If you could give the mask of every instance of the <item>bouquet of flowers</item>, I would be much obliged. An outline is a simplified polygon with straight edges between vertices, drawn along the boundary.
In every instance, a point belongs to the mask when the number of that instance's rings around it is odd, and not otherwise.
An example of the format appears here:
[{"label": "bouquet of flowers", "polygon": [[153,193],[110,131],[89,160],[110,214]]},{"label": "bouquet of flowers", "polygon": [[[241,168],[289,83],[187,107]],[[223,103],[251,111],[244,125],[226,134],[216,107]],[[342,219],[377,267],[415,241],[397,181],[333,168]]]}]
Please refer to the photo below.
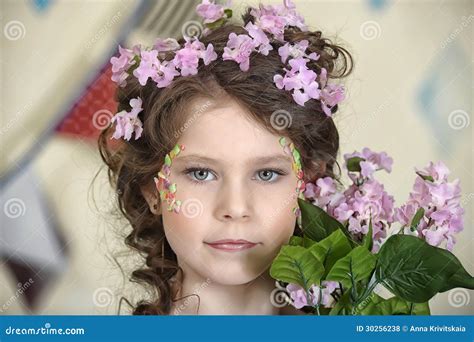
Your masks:
[{"label": "bouquet of flowers", "polygon": [[[456,241],[454,235],[463,229],[463,210],[460,204],[461,191],[458,179],[448,183],[449,170],[442,162],[432,163],[422,170],[417,170],[414,186],[407,202],[398,208],[394,208],[394,200],[374,176],[379,169],[390,173],[393,161],[385,152],[377,153],[365,147],[361,152],[344,155],[344,167],[353,183],[346,190],[338,190],[335,179],[329,177],[317,179],[316,184],[308,183],[304,193],[305,200],[299,198],[303,236],[292,236],[288,245],[284,245],[271,265],[270,274],[276,280],[286,284],[287,300],[296,308],[318,315],[359,315],[430,314],[429,300],[438,293],[458,287],[474,289],[474,279],[451,251]],[[389,296],[381,295],[385,291]]]}]

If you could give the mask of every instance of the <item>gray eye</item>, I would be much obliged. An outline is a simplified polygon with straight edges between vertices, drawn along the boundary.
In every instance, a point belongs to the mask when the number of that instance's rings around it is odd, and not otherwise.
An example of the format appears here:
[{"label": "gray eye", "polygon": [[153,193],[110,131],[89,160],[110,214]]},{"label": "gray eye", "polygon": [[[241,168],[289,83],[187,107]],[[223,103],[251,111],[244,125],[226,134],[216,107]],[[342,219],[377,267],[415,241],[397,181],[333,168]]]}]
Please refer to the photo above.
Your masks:
[{"label": "gray eye", "polygon": [[197,180],[201,181],[205,180],[208,176],[209,175],[209,171],[205,170],[196,170],[198,171],[193,171],[193,175]]},{"label": "gray eye", "polygon": [[275,173],[273,171],[267,170],[261,170],[263,171],[258,171],[258,176],[261,180],[266,181],[270,181],[274,175]]}]

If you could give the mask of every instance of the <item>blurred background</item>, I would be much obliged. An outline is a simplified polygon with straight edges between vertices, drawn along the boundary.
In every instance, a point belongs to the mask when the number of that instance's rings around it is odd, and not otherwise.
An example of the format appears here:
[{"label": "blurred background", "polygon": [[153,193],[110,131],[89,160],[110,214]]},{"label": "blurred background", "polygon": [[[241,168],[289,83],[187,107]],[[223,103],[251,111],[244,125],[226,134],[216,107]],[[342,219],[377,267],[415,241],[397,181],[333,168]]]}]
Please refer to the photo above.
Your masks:
[{"label": "blurred background", "polygon": [[[109,58],[116,53],[118,44],[128,47],[138,43],[151,45],[157,37],[178,37],[185,30],[199,30],[200,21],[194,10],[199,1],[23,0],[1,0],[0,17],[2,31],[0,51],[1,106],[0,137],[0,206],[0,314],[117,314],[121,295],[133,301],[142,297],[141,289],[128,282],[129,271],[142,261],[124,247],[123,238],[128,228],[126,221],[109,213],[115,201],[115,194],[110,188],[96,146],[97,133],[108,124],[116,110]],[[471,122],[473,106],[473,56],[474,2],[470,0],[346,0],[306,1],[294,0],[298,11],[304,15],[307,24],[348,49],[355,57],[355,71],[345,83],[349,98],[341,105],[336,119],[341,138],[340,163],[343,154],[368,147],[375,151],[386,151],[394,160],[392,175],[380,174],[379,178],[399,206],[407,199],[415,178],[414,167],[423,168],[430,161],[443,160],[452,172],[450,179],[459,178],[463,192],[462,204],[466,211],[465,226],[453,251],[470,273],[474,275],[473,240],[473,131]],[[473,314],[474,305],[473,291],[454,289],[431,299],[432,314]],[[257,6],[258,1],[233,1],[234,19],[238,18],[247,5]],[[119,312],[127,313],[126,304]],[[266,4],[282,3],[268,0]]]}]

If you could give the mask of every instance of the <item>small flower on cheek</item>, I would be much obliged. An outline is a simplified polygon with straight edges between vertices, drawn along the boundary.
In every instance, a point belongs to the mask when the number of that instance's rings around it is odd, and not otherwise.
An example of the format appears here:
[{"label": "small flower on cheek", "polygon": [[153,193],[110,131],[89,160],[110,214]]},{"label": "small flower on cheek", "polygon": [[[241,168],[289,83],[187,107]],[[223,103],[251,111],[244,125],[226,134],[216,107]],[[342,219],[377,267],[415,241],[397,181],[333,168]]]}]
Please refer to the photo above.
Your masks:
[{"label": "small flower on cheek", "polygon": [[[279,142],[283,149],[285,153],[291,156],[293,161],[292,168],[298,180],[296,190],[296,198],[305,199],[304,194],[306,185],[303,179],[304,177],[304,173],[302,169],[301,161],[301,157],[299,152],[296,148],[293,143],[287,144],[285,137],[280,137]],[[297,218],[297,223],[299,227],[302,227],[302,222],[301,211],[298,205],[293,208],[293,212]]]},{"label": "small flower on cheek", "polygon": [[174,211],[175,213],[179,213],[181,205],[181,201],[176,199],[176,194],[177,188],[176,183],[171,183],[169,179],[171,173],[171,169],[172,161],[179,153],[185,149],[184,145],[177,144],[170,153],[165,156],[165,160],[164,164],[162,168],[158,173],[158,177],[154,177],[156,187],[159,192],[161,201],[165,201],[168,205],[167,210],[170,211]]}]

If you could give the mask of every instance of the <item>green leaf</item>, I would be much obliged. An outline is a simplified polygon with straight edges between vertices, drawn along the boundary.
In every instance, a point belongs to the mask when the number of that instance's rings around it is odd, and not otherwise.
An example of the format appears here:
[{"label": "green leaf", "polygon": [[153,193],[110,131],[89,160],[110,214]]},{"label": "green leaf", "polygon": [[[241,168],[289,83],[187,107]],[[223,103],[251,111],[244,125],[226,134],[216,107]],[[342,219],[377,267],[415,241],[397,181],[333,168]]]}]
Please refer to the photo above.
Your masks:
[{"label": "green leaf", "polygon": [[459,260],[449,251],[430,245],[418,237],[406,235],[393,235],[383,244],[378,254],[379,260],[376,270],[376,279],[395,295],[410,302],[419,303],[426,302],[436,294],[457,287],[462,287],[474,289],[474,279],[463,267]]},{"label": "green leaf", "polygon": [[361,161],[365,161],[365,159],[360,157],[352,157],[347,160],[346,164],[348,171],[355,172],[360,172],[361,170],[360,163]]},{"label": "green leaf", "polygon": [[349,315],[351,311],[350,312],[351,307],[350,296],[350,291],[346,291],[338,300],[334,306],[329,313],[329,315]]},{"label": "green leaf", "polygon": [[434,182],[434,178],[432,176],[428,175],[424,175],[419,172],[417,172],[415,173],[423,179],[423,180],[427,181]]},{"label": "green leaf", "polygon": [[425,213],[424,208],[420,207],[415,214],[411,222],[410,227],[411,230],[414,231],[418,228],[417,227]]},{"label": "green leaf", "polygon": [[291,236],[288,244],[291,246],[303,246],[304,248],[303,241],[303,237],[297,236]]},{"label": "green leaf", "polygon": [[362,315],[430,315],[430,311],[428,302],[420,303],[412,303],[398,297],[394,297],[387,299],[385,299],[372,292],[370,296],[365,299],[355,310],[355,314]]},{"label": "green leaf", "polygon": [[336,262],[327,275],[326,280],[338,281],[338,282],[342,283],[345,291],[351,288],[353,284],[368,278],[371,274],[376,264],[376,256],[368,251],[366,247],[360,246],[354,249],[344,257]]},{"label": "green leaf", "polygon": [[226,20],[227,19],[223,17],[211,23],[206,23],[205,26],[211,30],[216,29],[220,27],[225,24]]},{"label": "green leaf", "polygon": [[308,250],[300,246],[290,246],[286,245],[281,248],[279,253],[273,262],[270,268],[270,275],[275,279],[289,283],[298,284],[308,291],[312,284],[319,284],[322,276],[324,273],[324,267],[321,261],[313,254]]},{"label": "green leaf", "polygon": [[371,251],[373,246],[373,232],[372,221],[370,218],[369,225],[369,229],[367,234],[363,237],[362,246],[366,248],[367,248],[368,251]]},{"label": "green leaf", "polygon": [[324,265],[325,271],[323,278],[325,278],[336,262],[340,259],[344,257],[351,252],[352,248],[347,238],[342,231],[338,229],[326,238],[317,243],[313,244],[309,249]]},{"label": "green leaf", "polygon": [[474,277],[470,276],[470,274],[466,271],[462,265],[458,265],[460,266],[458,270],[450,277],[446,283],[439,291],[440,292],[444,292],[449,290],[455,287],[462,287],[472,289],[474,289]]},{"label": "green leaf", "polygon": [[304,235],[311,239],[315,241],[320,241],[325,238],[338,229],[345,230],[345,228],[339,221],[332,217],[328,214],[322,209],[314,205],[307,201],[298,198],[298,202],[302,217],[302,221],[303,231]]},{"label": "green leaf", "polygon": [[291,236],[288,244],[294,246],[301,246],[307,248],[308,248],[317,243],[317,242],[306,237],[295,236]]},{"label": "green leaf", "polygon": [[232,13],[232,9],[225,9],[224,12],[226,16],[228,19],[232,17],[233,11]]}]

